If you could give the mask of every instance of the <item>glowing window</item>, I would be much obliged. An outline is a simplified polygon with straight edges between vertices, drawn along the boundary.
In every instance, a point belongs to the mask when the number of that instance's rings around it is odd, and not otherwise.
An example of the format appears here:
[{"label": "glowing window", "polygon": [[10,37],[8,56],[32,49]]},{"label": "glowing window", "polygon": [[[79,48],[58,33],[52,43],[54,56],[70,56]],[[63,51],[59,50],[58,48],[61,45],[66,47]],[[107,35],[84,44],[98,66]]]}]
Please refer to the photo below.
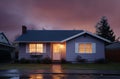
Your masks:
[{"label": "glowing window", "polygon": [[29,44],[29,52],[32,53],[43,53],[43,44]]},{"label": "glowing window", "polygon": [[81,43],[80,45],[79,43],[79,48],[78,49],[79,53],[92,53],[93,49],[92,51],[92,44],[90,43]]}]

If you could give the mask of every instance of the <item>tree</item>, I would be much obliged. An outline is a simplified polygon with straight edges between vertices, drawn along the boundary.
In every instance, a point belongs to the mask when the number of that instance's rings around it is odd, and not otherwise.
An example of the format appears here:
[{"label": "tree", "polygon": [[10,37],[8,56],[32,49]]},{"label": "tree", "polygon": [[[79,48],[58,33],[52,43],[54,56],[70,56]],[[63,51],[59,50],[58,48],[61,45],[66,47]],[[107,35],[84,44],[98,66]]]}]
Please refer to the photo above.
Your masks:
[{"label": "tree", "polygon": [[106,17],[105,16],[101,18],[100,22],[97,23],[96,28],[96,34],[102,37],[111,41],[112,42],[116,41],[115,40],[115,36],[113,30],[111,29],[109,23],[108,25],[108,21]]}]

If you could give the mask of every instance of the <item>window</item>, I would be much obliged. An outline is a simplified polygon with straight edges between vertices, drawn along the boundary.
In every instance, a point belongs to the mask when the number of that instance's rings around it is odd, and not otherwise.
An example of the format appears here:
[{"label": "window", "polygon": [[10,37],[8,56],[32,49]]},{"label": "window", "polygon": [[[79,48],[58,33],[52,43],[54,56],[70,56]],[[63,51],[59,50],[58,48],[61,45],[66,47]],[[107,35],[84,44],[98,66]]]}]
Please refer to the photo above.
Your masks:
[{"label": "window", "polygon": [[76,43],[76,50],[75,48],[76,52],[77,53],[95,53],[96,48],[95,47],[95,43]]},{"label": "window", "polygon": [[43,53],[43,44],[29,44],[29,52],[32,53]]}]

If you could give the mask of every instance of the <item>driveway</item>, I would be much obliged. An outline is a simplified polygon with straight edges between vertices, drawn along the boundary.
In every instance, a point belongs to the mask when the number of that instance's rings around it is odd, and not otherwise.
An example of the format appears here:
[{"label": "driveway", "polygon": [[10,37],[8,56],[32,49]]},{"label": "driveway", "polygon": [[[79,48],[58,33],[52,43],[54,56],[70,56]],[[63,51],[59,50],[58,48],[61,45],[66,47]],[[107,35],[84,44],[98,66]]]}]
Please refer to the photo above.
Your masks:
[{"label": "driveway", "polygon": [[99,70],[65,70],[61,68],[61,65],[57,64],[53,64],[55,65],[52,65],[50,70],[19,70],[15,69],[7,70],[0,70],[0,79],[120,79],[120,71],[113,71],[107,70],[109,71]]}]

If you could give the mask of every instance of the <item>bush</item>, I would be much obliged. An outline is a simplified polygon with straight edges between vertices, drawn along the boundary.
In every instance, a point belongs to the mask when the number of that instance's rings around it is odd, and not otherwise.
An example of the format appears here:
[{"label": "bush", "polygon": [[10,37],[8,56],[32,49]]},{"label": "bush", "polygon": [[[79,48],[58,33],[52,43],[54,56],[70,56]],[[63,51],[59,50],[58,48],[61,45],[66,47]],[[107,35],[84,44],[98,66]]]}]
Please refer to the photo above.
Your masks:
[{"label": "bush", "polygon": [[95,63],[103,64],[107,62],[106,61],[105,59],[98,59],[94,61],[96,62]]},{"label": "bush", "polygon": [[36,63],[41,63],[42,61],[43,60],[37,59],[36,58]]},{"label": "bush", "polygon": [[61,59],[61,63],[66,64],[64,63],[69,63],[63,58]]},{"label": "bush", "polygon": [[43,58],[41,62],[45,64],[51,64],[52,63],[52,59],[51,61],[50,57],[46,56],[48,57]]},{"label": "bush", "polygon": [[44,56],[42,55],[30,55],[31,58],[38,58],[40,59]]},{"label": "bush", "polygon": [[77,62],[83,62],[81,63],[86,62],[87,62],[87,60],[82,58],[82,57],[78,55],[76,58]]},{"label": "bush", "polygon": [[30,63],[30,60],[23,58],[22,57],[19,61],[19,63]]},{"label": "bush", "polygon": [[63,64],[68,64],[69,63],[70,64],[72,62],[66,61],[63,57],[61,60],[62,65]]},{"label": "bush", "polygon": [[15,63],[19,63],[19,61],[20,60],[16,59],[12,62]]}]

